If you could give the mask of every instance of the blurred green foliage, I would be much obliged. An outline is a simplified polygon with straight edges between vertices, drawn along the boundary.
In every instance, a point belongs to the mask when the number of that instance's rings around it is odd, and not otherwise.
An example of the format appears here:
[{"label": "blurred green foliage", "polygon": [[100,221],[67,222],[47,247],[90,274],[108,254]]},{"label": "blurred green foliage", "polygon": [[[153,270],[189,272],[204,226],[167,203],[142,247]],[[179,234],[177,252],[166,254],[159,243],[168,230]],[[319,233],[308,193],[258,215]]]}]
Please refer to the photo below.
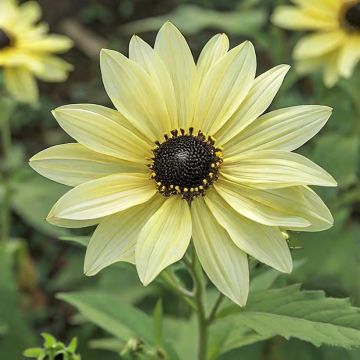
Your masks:
[{"label": "blurred green foliage", "polygon": [[[65,103],[86,102],[111,106],[101,83],[98,63],[87,56],[85,52],[75,48],[65,57],[75,65],[75,71],[65,84],[41,84],[42,101],[38,107],[17,106],[10,117],[14,145],[9,164],[1,163],[1,170],[10,172],[11,206],[11,243],[0,246],[0,358],[4,353],[9,360],[21,359],[23,350],[40,342],[38,334],[46,331],[67,342],[76,335],[79,340],[78,351],[85,360],[131,358],[162,359],[165,352],[170,360],[195,358],[196,326],[188,307],[169,291],[160,279],[152,286],[145,288],[141,286],[133,266],[121,264],[106,269],[94,278],[85,278],[82,268],[84,249],[90,234],[89,229],[72,231],[51,226],[44,221],[52,204],[68,189],[41,177],[29,169],[25,159],[49,146],[70,141],[51,116],[50,110]],[[339,183],[338,189],[318,189],[335,216],[335,227],[323,233],[291,234],[291,245],[301,245],[304,250],[293,250],[298,265],[291,276],[281,275],[273,270],[257,266],[253,271],[252,294],[247,311],[238,313],[229,320],[220,320],[212,330],[211,359],[233,360],[241,358],[275,360],[297,359],[302,360],[354,360],[360,358],[360,351],[315,346],[300,340],[283,340],[294,336],[305,341],[312,331],[319,331],[318,344],[328,342],[321,326],[313,327],[312,322],[290,329],[278,322],[276,308],[290,296],[313,302],[313,314],[309,314],[309,320],[321,322],[320,309],[337,305],[339,300],[324,299],[323,294],[309,290],[321,289],[333,297],[350,297],[352,304],[360,306],[360,186],[359,182],[360,100],[360,71],[359,66],[353,78],[330,90],[324,87],[319,73],[304,78],[291,71],[271,108],[303,104],[323,104],[334,108],[333,115],[324,130],[300,150],[331,173]],[[258,58],[258,74],[278,63],[292,63],[291,52],[298,35],[278,29],[269,23],[269,15],[276,4],[285,1],[235,0],[200,0],[196,1],[162,0],[151,2],[143,0],[64,1],[52,2],[42,0],[45,16],[53,29],[62,32],[64,20],[71,18],[90,33],[100,37],[112,48],[127,53],[127,44],[132,33],[137,33],[153,44],[155,32],[165,20],[171,19],[187,36],[195,57],[209,37],[219,31],[228,33],[233,46],[247,38],[254,42]],[[265,305],[261,310],[270,314],[269,323],[248,321],[256,307],[256,296],[264,299]],[[359,315],[346,304],[350,317],[357,321]],[[0,202],[4,201],[5,184],[0,181]],[[299,292],[292,284],[299,282],[309,291]],[[223,311],[231,311],[231,303],[225,303]],[[286,315],[295,317],[296,310],[290,309]],[[346,326],[334,322],[332,331],[337,331],[336,326]],[[4,117],[6,109],[2,103],[1,107]],[[208,298],[213,299],[211,287]],[[281,286],[288,286],[281,290],[274,290]],[[236,341],[241,334],[242,343]]]}]

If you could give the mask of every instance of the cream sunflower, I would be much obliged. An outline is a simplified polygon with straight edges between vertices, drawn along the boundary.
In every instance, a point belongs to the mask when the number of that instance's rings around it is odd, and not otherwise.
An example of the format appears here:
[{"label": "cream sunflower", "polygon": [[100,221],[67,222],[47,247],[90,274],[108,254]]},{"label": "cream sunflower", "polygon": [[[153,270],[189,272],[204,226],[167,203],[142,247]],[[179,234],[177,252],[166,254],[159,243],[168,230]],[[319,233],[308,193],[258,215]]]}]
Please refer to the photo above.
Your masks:
[{"label": "cream sunflower", "polygon": [[64,81],[67,77],[68,72],[73,68],[70,64],[53,55],[55,53],[62,53],[72,47],[72,42],[69,38],[59,35],[47,35],[48,27],[45,23],[37,23],[41,16],[41,9],[38,3],[34,1],[30,1],[18,6],[16,0],[0,0],[0,67],[4,72],[5,85],[9,93],[16,99],[23,102],[35,102],[38,97],[38,90],[35,77],[43,81],[58,82]]},{"label": "cream sunflower", "polygon": [[336,184],[332,177],[305,157],[292,152],[317,133],[331,115],[331,109],[323,106],[300,106],[278,110],[259,116],[267,109],[278,90],[289,67],[280,65],[255,78],[256,60],[254,48],[250,42],[245,42],[230,50],[227,35],[217,34],[205,45],[196,64],[184,37],[169,21],[159,30],[154,49],[135,35],[130,41],[129,59],[116,51],[106,50],[101,51],[101,69],[105,88],[117,110],[89,104],[67,105],[56,109],[53,113],[61,127],[79,143],[59,145],[40,152],[31,159],[30,164],[39,173],[55,181],[74,187],[55,204],[48,217],[49,223],[66,227],[83,227],[99,223],[87,248],[84,267],[86,275],[94,275],[106,266],[119,261],[134,263],[143,284],[147,285],[166,267],[183,258],[191,240],[204,270],[219,290],[240,306],[246,303],[249,285],[248,254],[282,272],[291,273],[292,259],[282,230],[320,231],[329,228],[334,221],[326,206],[308,185],[332,186]]},{"label": "cream sunflower", "polygon": [[294,57],[298,64],[298,68],[300,72],[311,72],[319,68],[323,69],[323,75],[325,84],[330,87],[334,85],[341,77],[349,78],[360,59],[360,0],[291,0],[297,6],[279,6],[274,13],[272,19],[275,24],[281,27],[292,30],[308,30],[313,32],[300,40],[297,44],[294,50]]}]

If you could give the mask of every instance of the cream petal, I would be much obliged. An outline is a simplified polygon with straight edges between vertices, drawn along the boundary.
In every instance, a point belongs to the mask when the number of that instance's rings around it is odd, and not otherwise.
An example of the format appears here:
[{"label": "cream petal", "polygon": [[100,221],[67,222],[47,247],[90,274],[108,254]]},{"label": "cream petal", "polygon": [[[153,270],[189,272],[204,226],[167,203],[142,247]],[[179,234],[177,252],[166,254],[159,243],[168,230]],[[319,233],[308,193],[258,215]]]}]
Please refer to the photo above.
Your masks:
[{"label": "cream petal", "polygon": [[106,216],[125,210],[133,206],[141,204],[149,200],[156,192],[156,188],[153,182],[149,180],[148,176],[141,174],[116,174],[102,178],[93,180],[82,184],[74,188],[65,194],[55,205],[51,211],[51,217],[73,220],[88,220]]},{"label": "cream petal", "polygon": [[221,57],[226,54],[229,48],[229,40],[226,34],[216,34],[208,41],[202,50],[199,57],[197,64],[197,70],[199,82],[201,84],[206,74],[213,65],[218,62]]},{"label": "cream petal", "polygon": [[246,97],[237,110],[219,131],[214,136],[218,142],[224,146],[229,141],[250,124],[269,107],[280,87],[286,74],[291,67],[287,65],[279,65],[264,73],[255,79],[254,83]]},{"label": "cream petal", "polygon": [[311,189],[307,187],[302,186],[297,189],[300,195],[303,199],[303,211],[306,212],[306,219],[312,224],[309,226],[304,228],[300,228],[292,227],[288,229],[290,230],[299,231],[314,232],[326,230],[332,227],[334,222],[332,215],[330,211],[318,195]]},{"label": "cream petal", "polygon": [[249,273],[247,255],[235,245],[226,231],[217,223],[216,219],[206,205],[203,198],[197,198],[192,202],[191,212],[193,224],[193,240],[197,255],[204,270],[210,279],[218,289],[221,292],[237,304],[241,306],[245,305],[247,300],[249,288]]},{"label": "cream petal", "polygon": [[179,127],[177,116],[177,107],[174,88],[169,72],[164,63],[156,51],[149,45],[139,37],[134,35],[130,41],[129,50],[129,58],[143,68],[151,77],[156,84],[161,95],[165,101],[168,114],[168,122],[166,132],[168,132]]},{"label": "cream petal", "polygon": [[42,56],[31,54],[31,61],[28,62],[28,66],[37,78],[43,81],[50,82],[62,82],[66,80],[68,76],[69,71],[73,70],[73,66],[60,58],[55,56]]},{"label": "cream petal", "polygon": [[274,24],[281,27],[292,30],[316,30],[333,29],[338,27],[338,23],[336,17],[332,16],[328,17],[320,17],[312,11],[305,11],[292,6],[278,6],[275,10],[273,14],[271,19]]},{"label": "cream petal", "polygon": [[110,50],[102,49],[100,57],[100,63],[103,82],[108,95],[119,112],[125,117],[143,134],[153,141],[161,139],[167,128],[169,122],[168,115],[165,103],[153,81],[149,74],[141,67],[118,52]]},{"label": "cream petal", "polygon": [[219,223],[228,233],[233,241],[240,249],[262,262],[282,272],[289,273],[292,271],[292,260],[288,245],[279,228],[266,226],[252,221],[242,216],[234,210],[220,197],[216,191],[209,191],[205,197],[205,201],[214,216]]},{"label": "cream petal", "polygon": [[159,210],[155,212],[142,229],[138,238],[135,251],[136,263],[137,270],[141,281],[146,286],[165,268],[183,257],[189,244],[192,232],[192,225],[190,211],[187,202],[180,198],[173,196],[166,200]]},{"label": "cream petal", "polygon": [[135,249],[137,240],[141,230],[152,215],[157,211],[164,201],[164,197],[157,195],[145,203],[120,212],[110,216],[100,223],[92,236],[86,251],[84,266],[84,273],[89,276],[95,275],[104,268],[116,262],[123,261],[135,264]]},{"label": "cream petal", "polygon": [[210,69],[205,76],[199,90],[199,97],[194,116],[197,126],[206,133],[215,134],[235,112],[248,93],[253,84],[256,70],[256,57],[253,45],[249,41],[244,43],[232,49],[225,55],[214,65]]},{"label": "cream petal", "polygon": [[73,220],[58,218],[53,216],[52,212],[50,212],[46,220],[48,222],[52,225],[60,227],[69,228],[83,228],[92,226],[97,225],[103,220],[103,218],[99,218],[88,220]]},{"label": "cream petal", "polygon": [[339,51],[335,51],[331,53],[324,57],[323,61],[324,67],[324,72],[323,76],[325,85],[328,87],[332,87],[336,84],[339,79],[340,75],[339,70]]},{"label": "cream petal", "polygon": [[40,174],[54,181],[70,186],[76,186],[88,181],[103,177],[117,173],[142,173],[146,172],[146,166],[98,153],[91,150],[80,144],[65,144],[53,146],[38,153],[30,159],[30,166]]},{"label": "cream petal", "polygon": [[4,71],[4,76],[6,88],[10,95],[20,102],[31,103],[38,101],[38,89],[36,81],[33,75],[30,71],[25,68],[19,67],[6,67]]},{"label": "cream petal", "polygon": [[284,187],[302,185],[335,186],[337,185],[336,181],[323,169],[302,155],[285,151],[273,150],[261,150],[259,151],[247,152],[235,157],[226,158],[222,167],[221,172],[225,177],[241,184],[258,185],[265,186],[266,188],[277,187]]},{"label": "cream petal", "polygon": [[242,185],[219,177],[214,186],[218,192],[230,206],[240,214],[252,220],[268,226],[282,227],[286,228],[293,227],[306,227],[311,225],[299,208],[299,204],[302,200],[296,191],[292,187],[288,188],[274,189],[260,189]]},{"label": "cream petal", "polygon": [[22,49],[30,51],[42,52],[49,53],[47,52],[54,53],[63,53],[69,50],[73,45],[73,41],[69,38],[65,36],[52,34],[53,35],[47,35],[44,37],[36,39],[29,39],[25,37],[17,42],[17,46]]},{"label": "cream petal", "polygon": [[299,41],[295,47],[294,51],[294,55],[295,59],[300,59],[316,57],[323,55],[332,51],[341,46],[346,37],[345,33],[341,31],[330,31],[328,32],[308,35],[301,39]]},{"label": "cream petal", "polygon": [[313,9],[321,13],[321,12],[325,15],[335,16],[334,11],[339,10],[339,8],[343,5],[337,0],[318,0],[315,2],[312,0],[290,0],[295,4],[297,4],[305,8]]},{"label": "cream petal", "polygon": [[186,129],[192,126],[196,91],[196,66],[190,49],[185,39],[178,29],[174,25],[167,21],[161,28],[157,35],[155,45],[155,49],[161,57],[167,68],[172,80],[174,88],[177,105],[178,119],[179,127]]},{"label": "cream petal", "polygon": [[331,108],[324,106],[308,105],[306,106],[296,106],[277,110],[267,113],[260,117],[235,137],[228,142],[224,147],[224,151],[228,157],[237,156],[246,151],[261,150],[278,150],[291,151],[298,148],[318,133],[328,120],[332,112]]},{"label": "cream petal", "polygon": [[146,163],[146,159],[151,157],[150,144],[133,129],[126,119],[124,119],[120,113],[116,111],[102,106],[90,104],[78,104],[74,105],[68,105],[60,107],[52,112],[61,127],[72,137],[80,143],[97,152],[131,161],[137,162],[142,164]]},{"label": "cream petal", "polygon": [[353,36],[348,38],[343,45],[340,55],[339,62],[338,61],[339,70],[340,74],[345,77],[348,78],[351,76],[356,66],[360,60],[360,36]]},{"label": "cream petal", "polygon": [[19,9],[20,15],[23,21],[29,24],[33,24],[38,21],[40,20],[42,13],[41,7],[37,1],[28,1],[24,3],[19,7]]}]

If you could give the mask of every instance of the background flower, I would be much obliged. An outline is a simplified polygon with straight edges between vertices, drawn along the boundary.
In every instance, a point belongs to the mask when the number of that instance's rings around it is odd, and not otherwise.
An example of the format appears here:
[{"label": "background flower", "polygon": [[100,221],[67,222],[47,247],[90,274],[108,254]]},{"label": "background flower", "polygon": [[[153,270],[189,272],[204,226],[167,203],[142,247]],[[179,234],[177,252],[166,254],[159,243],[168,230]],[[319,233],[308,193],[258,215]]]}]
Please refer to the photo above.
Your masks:
[{"label": "background flower", "polygon": [[299,40],[294,50],[294,57],[297,62],[299,72],[310,72],[322,67],[325,85],[332,87],[340,77],[350,78],[360,58],[360,2],[357,0],[332,0],[304,1],[293,0],[294,6],[279,6],[273,14],[272,19],[273,23],[284,28],[292,30],[307,30],[313,32]]},{"label": "background flower", "polygon": [[2,0],[0,3],[0,68],[3,68],[6,88],[8,91],[16,100],[24,102],[35,102],[38,98],[38,90],[35,77],[43,81],[56,82],[61,82],[66,80],[68,72],[72,69],[71,65],[53,54],[67,52],[72,46],[72,42],[68,37],[61,35],[48,35],[48,26],[44,23],[39,23],[41,15],[41,9],[39,5],[36,1],[29,1],[17,6],[17,0]]}]

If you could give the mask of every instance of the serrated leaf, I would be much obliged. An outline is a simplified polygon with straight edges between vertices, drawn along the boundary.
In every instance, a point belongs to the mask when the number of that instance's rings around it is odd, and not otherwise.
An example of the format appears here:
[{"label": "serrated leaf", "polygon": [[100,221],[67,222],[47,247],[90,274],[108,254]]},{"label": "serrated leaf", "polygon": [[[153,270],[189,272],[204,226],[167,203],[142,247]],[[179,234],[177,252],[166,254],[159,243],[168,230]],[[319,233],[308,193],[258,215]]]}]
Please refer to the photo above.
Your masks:
[{"label": "serrated leaf", "polygon": [[228,318],[220,319],[217,326],[223,326],[227,323],[232,324],[232,330],[224,343],[223,352],[241,346],[242,337],[245,328],[253,330],[263,339],[279,335],[287,339],[294,337],[311,343],[317,346],[327,344],[347,348],[360,346],[360,309],[351,306],[347,299],[326,298],[323,291],[301,291],[299,284],[284,288],[271,290],[257,291],[250,294],[248,304],[245,308],[241,309],[232,305],[222,311],[219,316],[232,315]]}]

